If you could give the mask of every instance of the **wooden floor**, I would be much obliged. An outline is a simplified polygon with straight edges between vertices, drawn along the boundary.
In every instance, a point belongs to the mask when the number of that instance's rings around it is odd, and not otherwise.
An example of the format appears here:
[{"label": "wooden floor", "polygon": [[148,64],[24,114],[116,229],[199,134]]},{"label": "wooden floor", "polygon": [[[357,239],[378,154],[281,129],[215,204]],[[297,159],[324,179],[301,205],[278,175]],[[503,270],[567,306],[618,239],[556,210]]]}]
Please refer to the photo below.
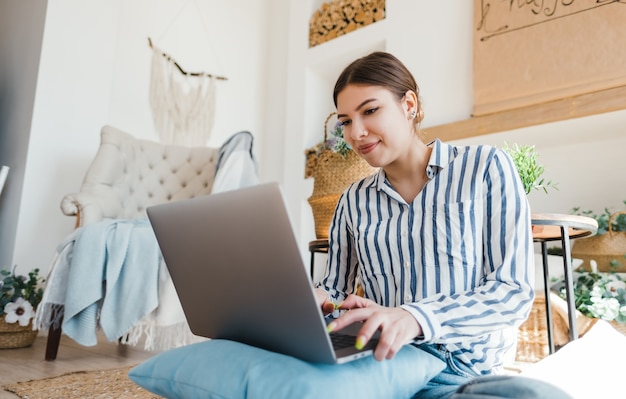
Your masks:
[{"label": "wooden floor", "polygon": [[[137,364],[156,354],[143,351],[138,348],[108,342],[102,338],[97,346],[89,347],[81,346],[66,336],[62,337],[57,359],[53,361],[44,360],[47,336],[40,333],[32,347],[16,349],[0,349],[0,387],[8,383],[38,379],[55,376],[74,371],[106,369],[118,368]],[[0,388],[0,399],[18,398],[17,396]]]}]

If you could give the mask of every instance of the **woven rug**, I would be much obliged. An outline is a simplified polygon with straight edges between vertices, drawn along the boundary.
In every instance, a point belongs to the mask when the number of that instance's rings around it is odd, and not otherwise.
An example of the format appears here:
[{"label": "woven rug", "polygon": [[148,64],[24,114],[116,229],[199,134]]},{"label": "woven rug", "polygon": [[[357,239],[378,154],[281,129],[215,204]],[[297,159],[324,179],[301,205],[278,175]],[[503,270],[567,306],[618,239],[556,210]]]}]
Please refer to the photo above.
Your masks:
[{"label": "woven rug", "polygon": [[147,391],[130,380],[127,375],[131,367],[117,369],[75,372],[64,374],[60,376],[5,385],[1,388],[17,395],[23,399],[58,399],[79,398],[89,399],[96,398],[100,399],[119,398],[156,399],[160,397]]}]

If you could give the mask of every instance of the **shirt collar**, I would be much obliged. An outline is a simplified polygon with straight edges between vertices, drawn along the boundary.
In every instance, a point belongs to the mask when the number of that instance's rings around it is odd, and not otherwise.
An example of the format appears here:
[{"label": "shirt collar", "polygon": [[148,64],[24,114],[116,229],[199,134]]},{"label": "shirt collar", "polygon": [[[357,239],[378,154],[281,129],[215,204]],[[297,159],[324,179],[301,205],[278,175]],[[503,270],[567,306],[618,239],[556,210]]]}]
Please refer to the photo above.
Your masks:
[{"label": "shirt collar", "polygon": [[451,163],[456,154],[456,150],[454,146],[442,142],[438,139],[436,139],[427,145],[432,146],[433,149],[426,169],[427,175],[430,180],[443,169]]},{"label": "shirt collar", "polygon": [[[444,143],[440,139],[436,139],[427,144],[433,148],[426,168],[426,172],[429,179],[433,178],[443,169],[452,162],[456,151],[454,146]],[[379,191],[386,185],[386,176],[383,169],[379,168],[373,183]]]}]

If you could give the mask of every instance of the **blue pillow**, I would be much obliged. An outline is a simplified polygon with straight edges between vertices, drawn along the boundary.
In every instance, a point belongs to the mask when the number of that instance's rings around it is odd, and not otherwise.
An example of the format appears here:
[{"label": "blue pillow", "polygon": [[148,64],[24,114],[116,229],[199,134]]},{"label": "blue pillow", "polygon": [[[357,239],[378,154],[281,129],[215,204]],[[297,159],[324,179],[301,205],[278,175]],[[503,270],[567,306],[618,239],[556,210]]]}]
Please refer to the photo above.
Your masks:
[{"label": "blue pillow", "polygon": [[288,356],[268,351],[232,341],[215,339],[165,351],[143,362],[129,371],[130,379],[151,392],[169,399],[182,398],[204,398],[237,399],[247,398],[298,399],[327,397],[384,398],[410,398],[445,367],[444,362],[430,354],[410,345],[403,347],[393,359],[378,362],[371,355],[342,365],[313,364]]}]

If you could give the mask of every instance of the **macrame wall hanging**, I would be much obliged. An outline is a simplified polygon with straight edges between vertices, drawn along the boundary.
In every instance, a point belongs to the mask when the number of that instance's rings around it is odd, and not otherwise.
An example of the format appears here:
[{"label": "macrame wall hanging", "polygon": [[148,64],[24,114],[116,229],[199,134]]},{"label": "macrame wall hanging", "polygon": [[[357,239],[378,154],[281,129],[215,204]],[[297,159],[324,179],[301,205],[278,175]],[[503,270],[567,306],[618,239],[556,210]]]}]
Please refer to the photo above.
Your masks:
[{"label": "macrame wall hanging", "polygon": [[228,79],[205,72],[187,72],[169,55],[159,48],[148,38],[149,45],[152,50],[151,76],[149,97],[155,128],[159,135],[160,141],[167,144],[173,144],[187,146],[206,146],[214,124],[216,89],[216,81]]}]

